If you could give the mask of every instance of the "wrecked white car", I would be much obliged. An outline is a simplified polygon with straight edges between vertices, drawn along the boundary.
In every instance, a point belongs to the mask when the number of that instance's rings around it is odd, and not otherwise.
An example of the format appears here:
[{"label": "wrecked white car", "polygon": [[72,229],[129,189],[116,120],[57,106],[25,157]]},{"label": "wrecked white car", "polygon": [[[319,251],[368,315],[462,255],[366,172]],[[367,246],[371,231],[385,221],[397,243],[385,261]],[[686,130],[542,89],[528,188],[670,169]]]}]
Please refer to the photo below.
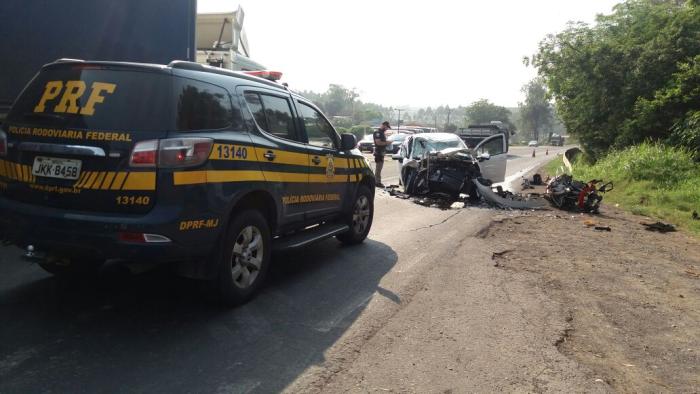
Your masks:
[{"label": "wrecked white car", "polygon": [[484,140],[473,149],[469,149],[466,145],[457,135],[449,133],[423,133],[408,136],[402,145],[398,154],[393,155],[392,159],[398,161],[400,178],[400,182],[404,187],[405,194],[414,195],[441,195],[450,199],[457,199],[462,194],[468,195],[470,199],[478,199],[479,195],[472,180],[480,178],[488,179],[492,183],[501,182],[505,179],[506,159],[506,143],[504,135],[495,135]]}]

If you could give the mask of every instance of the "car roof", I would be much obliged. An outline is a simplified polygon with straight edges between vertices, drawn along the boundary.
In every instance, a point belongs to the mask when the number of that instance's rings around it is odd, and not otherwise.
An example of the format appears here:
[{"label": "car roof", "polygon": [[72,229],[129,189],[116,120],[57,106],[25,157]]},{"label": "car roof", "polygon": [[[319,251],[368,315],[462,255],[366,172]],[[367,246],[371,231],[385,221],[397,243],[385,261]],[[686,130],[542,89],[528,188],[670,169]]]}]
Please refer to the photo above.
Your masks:
[{"label": "car roof", "polygon": [[177,76],[196,76],[200,79],[214,82],[218,79],[227,78],[235,78],[244,80],[248,83],[253,83],[259,85],[263,85],[267,88],[272,88],[288,92],[288,90],[285,86],[275,82],[239,71],[234,71],[193,62],[183,61],[173,61],[167,65],[146,63],[110,61],[99,61],[76,59],[67,59],[63,58],[44,65],[41,69],[50,69],[77,66],[94,66],[108,68],[120,68],[137,69],[160,72],[171,73]]},{"label": "car roof", "polygon": [[412,137],[423,139],[430,141],[443,141],[462,140],[456,134],[450,133],[419,133],[421,134],[416,134]]}]

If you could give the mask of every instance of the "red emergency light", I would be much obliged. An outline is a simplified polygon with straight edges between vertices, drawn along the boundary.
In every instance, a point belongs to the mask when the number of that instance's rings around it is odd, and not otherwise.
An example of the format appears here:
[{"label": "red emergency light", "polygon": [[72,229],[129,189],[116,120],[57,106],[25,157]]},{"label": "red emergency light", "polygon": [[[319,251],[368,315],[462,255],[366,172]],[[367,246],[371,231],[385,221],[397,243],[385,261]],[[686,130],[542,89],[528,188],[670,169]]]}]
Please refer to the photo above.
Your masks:
[{"label": "red emergency light", "polygon": [[282,75],[282,72],[276,71],[263,70],[259,70],[257,71],[244,71],[244,73],[269,80],[273,81],[277,81],[281,79]]}]

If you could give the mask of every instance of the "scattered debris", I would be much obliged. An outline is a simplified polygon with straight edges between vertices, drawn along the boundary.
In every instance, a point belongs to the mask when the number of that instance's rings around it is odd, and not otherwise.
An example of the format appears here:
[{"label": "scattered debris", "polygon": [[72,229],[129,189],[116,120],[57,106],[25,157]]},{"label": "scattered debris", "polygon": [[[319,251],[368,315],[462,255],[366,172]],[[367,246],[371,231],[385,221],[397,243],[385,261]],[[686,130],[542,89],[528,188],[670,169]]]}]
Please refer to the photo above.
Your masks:
[{"label": "scattered debris", "polygon": [[533,175],[532,185],[542,185],[543,183],[542,178],[540,174],[537,173]]},{"label": "scattered debris", "polygon": [[521,184],[522,191],[523,190],[530,189],[534,189],[534,188],[531,184],[531,183],[528,179],[523,177],[523,181]]},{"label": "scattered debris", "polygon": [[646,226],[646,230],[651,231],[656,231],[662,233],[673,232],[677,231],[673,225],[660,222],[650,223],[640,223],[645,226]]},{"label": "scattered debris", "polygon": [[524,195],[516,194],[497,188],[495,192],[490,186],[485,185],[479,180],[474,180],[473,182],[479,194],[485,201],[494,206],[505,209],[544,209],[547,203],[539,196],[541,195],[533,193]]},{"label": "scattered debris", "polygon": [[499,257],[501,257],[507,253],[511,252],[513,250],[509,249],[508,250],[504,250],[499,252],[492,252],[492,257],[491,255],[492,260],[494,260]]},{"label": "scattered debris", "polygon": [[502,258],[507,253],[513,251],[511,249],[505,250],[504,250],[500,252],[492,252],[491,260],[496,260],[494,264],[494,267],[500,267],[500,263],[498,260]]},{"label": "scattered debris", "polygon": [[[685,271],[685,272],[687,275],[696,279],[700,279],[700,272],[699,272],[693,267],[688,267]],[[684,296],[680,295],[681,298],[684,298],[682,297]]]}]

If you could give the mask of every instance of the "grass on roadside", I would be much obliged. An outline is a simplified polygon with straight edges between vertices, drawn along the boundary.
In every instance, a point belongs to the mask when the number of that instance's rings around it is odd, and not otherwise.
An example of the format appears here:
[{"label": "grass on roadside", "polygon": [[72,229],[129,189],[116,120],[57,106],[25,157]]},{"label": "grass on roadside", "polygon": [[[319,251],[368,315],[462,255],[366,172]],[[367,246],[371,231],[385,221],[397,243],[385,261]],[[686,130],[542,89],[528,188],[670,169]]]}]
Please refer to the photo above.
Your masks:
[{"label": "grass on roadside", "polygon": [[[616,186],[613,191],[605,194],[604,202],[617,203],[623,208],[633,213],[657,218],[674,224],[700,235],[700,221],[692,218],[692,211],[700,211],[700,164],[694,161],[691,153],[686,150],[653,143],[645,143],[618,151],[613,151],[592,166],[579,160],[573,164],[574,178],[586,181],[592,179],[612,180]],[[559,157],[545,166],[545,171],[552,176],[562,171],[558,169],[563,166],[563,160]]]},{"label": "grass on roadside", "polygon": [[563,155],[557,155],[557,157],[546,164],[543,168],[543,172],[547,175],[551,177],[567,172],[566,168],[563,162]]}]

